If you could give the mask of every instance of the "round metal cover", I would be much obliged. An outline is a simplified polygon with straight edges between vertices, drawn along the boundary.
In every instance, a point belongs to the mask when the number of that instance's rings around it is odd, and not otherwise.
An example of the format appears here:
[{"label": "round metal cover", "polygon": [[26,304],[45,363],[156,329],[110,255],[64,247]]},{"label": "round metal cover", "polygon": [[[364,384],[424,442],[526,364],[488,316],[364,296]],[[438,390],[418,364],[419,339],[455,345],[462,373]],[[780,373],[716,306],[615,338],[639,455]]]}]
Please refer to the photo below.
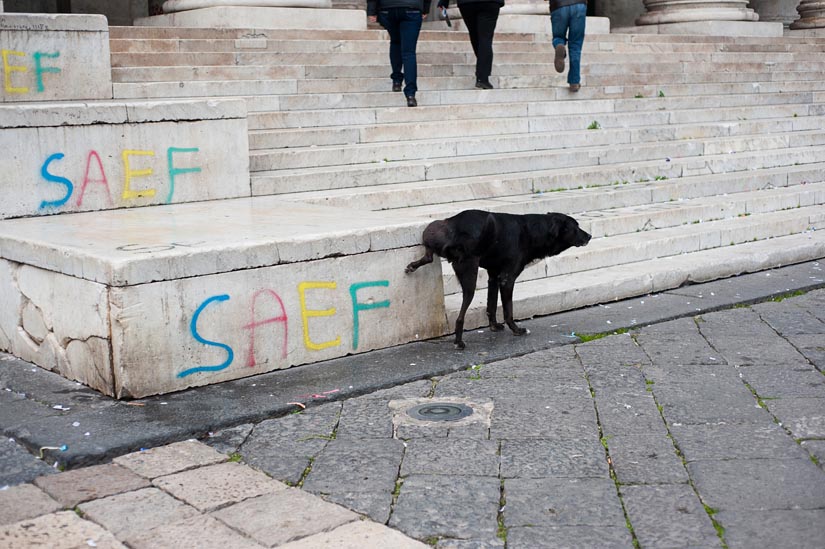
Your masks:
[{"label": "round metal cover", "polygon": [[473,409],[466,405],[458,403],[430,403],[416,406],[408,410],[407,414],[416,419],[426,421],[455,421],[469,416],[473,413]]}]

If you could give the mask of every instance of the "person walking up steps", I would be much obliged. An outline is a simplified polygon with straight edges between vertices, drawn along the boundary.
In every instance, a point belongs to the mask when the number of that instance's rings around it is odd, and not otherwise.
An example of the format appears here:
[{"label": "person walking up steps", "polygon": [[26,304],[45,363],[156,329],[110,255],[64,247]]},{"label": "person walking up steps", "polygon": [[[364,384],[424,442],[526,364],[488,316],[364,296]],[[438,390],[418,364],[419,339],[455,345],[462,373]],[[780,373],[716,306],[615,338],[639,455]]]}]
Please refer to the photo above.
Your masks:
[{"label": "person walking up steps", "polygon": [[[493,87],[489,81],[492,69],[493,55],[492,43],[500,9],[504,6],[504,0],[457,0],[457,4],[463,20],[467,28],[474,53],[477,59],[476,68],[476,80],[475,87],[481,89],[492,89]],[[449,0],[439,0],[438,6],[446,9],[449,5]]]},{"label": "person walking up steps", "polygon": [[386,29],[390,37],[390,48],[389,53],[392,72],[392,91],[397,92],[403,91],[409,107],[417,107],[417,101],[415,97],[417,90],[417,71],[416,48],[422,22],[426,18],[431,6],[431,0],[367,0],[367,15],[370,22],[378,22]]},{"label": "person walking up steps", "polygon": [[569,50],[570,65],[567,78],[570,92],[578,92],[581,86],[580,65],[581,55],[585,34],[587,7],[587,0],[550,0],[550,9],[554,52],[555,50],[554,65],[557,72],[562,73],[565,68],[565,59]]}]

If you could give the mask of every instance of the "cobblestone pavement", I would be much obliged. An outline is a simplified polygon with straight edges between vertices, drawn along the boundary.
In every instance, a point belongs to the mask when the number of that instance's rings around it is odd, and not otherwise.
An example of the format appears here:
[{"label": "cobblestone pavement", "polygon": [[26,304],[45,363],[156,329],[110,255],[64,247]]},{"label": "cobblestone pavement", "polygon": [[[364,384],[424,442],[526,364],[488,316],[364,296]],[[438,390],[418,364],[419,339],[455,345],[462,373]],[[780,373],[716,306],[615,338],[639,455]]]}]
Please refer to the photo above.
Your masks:
[{"label": "cobblestone pavement", "polygon": [[[483,333],[468,334],[468,346],[478,361],[469,368],[351,397],[329,391],[309,392],[289,406],[295,413],[244,423],[210,432],[201,442],[189,441],[103,460],[102,464],[59,473],[21,448],[19,440],[38,441],[35,431],[78,418],[80,436],[124,428],[116,410],[148,414],[154,400],[131,406],[91,399],[56,419],[35,407],[34,401],[52,403],[50,394],[27,398],[0,391],[0,423],[8,437],[0,445],[0,547],[101,547],[385,547],[400,548],[430,545],[454,549],[583,547],[702,548],[708,547],[825,548],[825,289],[799,295],[711,312],[703,310],[666,322],[630,322],[630,329],[612,333],[621,308],[636,315],[645,298],[572,313],[581,324],[612,330],[560,334],[552,347],[502,360],[490,360]],[[730,282],[684,288],[665,308],[704,299]],[[190,405],[199,394],[205,411],[216,410],[229,396],[205,388],[186,398]],[[451,422],[425,419],[454,410],[472,410],[472,414]],[[196,415],[167,413],[168,431]],[[421,404],[439,404],[429,415],[414,417],[408,412]],[[176,410],[173,395],[157,401],[159,410]],[[60,448],[42,447],[46,460],[61,455]],[[19,377],[0,368],[0,380],[18,383]],[[93,412],[113,425],[90,425]],[[532,335],[511,340],[537,342],[536,324]],[[56,383],[48,386],[55,395],[66,389]],[[100,455],[126,453],[101,447]],[[414,360],[398,350],[395,360]],[[741,291],[743,279],[732,282]]]}]

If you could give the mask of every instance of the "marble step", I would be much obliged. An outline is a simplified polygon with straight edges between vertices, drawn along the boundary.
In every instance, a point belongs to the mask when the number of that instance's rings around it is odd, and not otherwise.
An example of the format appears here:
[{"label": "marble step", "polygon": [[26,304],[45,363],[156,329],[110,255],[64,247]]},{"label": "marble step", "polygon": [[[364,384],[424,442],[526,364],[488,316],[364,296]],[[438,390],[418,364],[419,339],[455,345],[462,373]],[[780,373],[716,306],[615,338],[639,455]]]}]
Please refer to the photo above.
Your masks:
[{"label": "marble step", "polygon": [[[533,209],[548,209],[567,212],[578,212],[609,207],[632,207],[645,204],[662,204],[697,198],[819,182],[825,179],[825,162],[741,170],[718,174],[678,175],[680,167],[678,161],[671,161],[670,171],[678,173],[669,177],[658,171],[658,166],[634,166],[632,175],[628,178],[626,166],[605,166],[601,169],[559,170],[544,173],[530,172],[509,177],[493,176],[426,182],[414,182],[369,186],[325,191],[319,190],[279,195],[285,200],[359,210],[396,209],[428,217],[447,217],[462,209],[474,208],[473,204],[482,204],[485,209],[524,212]],[[602,236],[603,232],[592,226],[595,236]],[[604,229],[612,235],[616,229]],[[550,186],[551,176],[556,186]]]},{"label": "marble step", "polygon": [[[655,133],[643,128],[638,130],[628,129],[585,130],[566,132],[563,141],[556,132],[436,139],[421,139],[416,141],[367,143],[359,145],[339,145],[257,150],[250,151],[250,172],[280,169],[311,168],[374,163],[385,163],[390,170],[395,163],[409,161],[426,162],[433,173],[441,173],[441,167],[453,162],[467,161],[468,166],[478,157],[509,155],[528,155],[523,159],[546,165],[551,162],[566,162],[561,156],[568,153],[571,158],[583,154],[602,163],[609,163],[615,154],[631,154],[642,161],[653,158],[694,156],[811,146],[825,144],[825,128],[776,133],[769,135],[744,135],[692,138],[689,131],[684,133],[681,140],[660,141]],[[648,141],[642,141],[642,136],[646,136]]]},{"label": "marble step", "polygon": [[[582,197],[581,193],[571,192],[572,197],[561,197],[557,200],[545,200],[541,207],[497,209],[510,213],[542,213],[548,211],[558,211],[573,215],[594,238],[586,249],[528,266],[519,279],[526,281],[584,270],[596,269],[637,260],[635,255],[639,250],[639,234],[644,234],[654,243],[645,253],[657,248],[664,256],[695,251],[696,235],[722,235],[709,237],[714,246],[724,246],[752,240],[781,236],[807,229],[810,215],[817,211],[821,214],[825,213],[825,182],[821,182],[796,185],[782,188],[764,189],[662,203],[645,203],[633,206],[615,207],[611,204],[594,200],[586,201],[594,195]],[[720,233],[715,232],[716,222],[752,218],[753,223],[740,225],[738,229]],[[445,279],[444,285],[446,294],[460,293],[460,287],[451,269],[445,265],[443,271]],[[576,194],[586,203],[572,208],[564,208],[572,204]],[[487,287],[486,273],[479,275],[478,288]],[[682,248],[686,241],[689,248]],[[606,205],[608,209],[596,209]]]},{"label": "marble step", "polygon": [[[825,125],[825,115],[808,117],[809,105],[794,103],[779,106],[728,108],[701,110],[701,116],[687,124],[677,119],[671,123],[674,112],[658,111],[577,114],[571,115],[496,116],[484,118],[467,118],[437,121],[351,125],[338,125],[325,127],[255,130],[249,131],[250,150],[327,145],[343,145],[421,140],[431,139],[434,134],[444,138],[574,131],[585,128],[604,129],[633,128],[632,142],[641,142],[655,140],[676,139],[814,129]],[[679,113],[687,120],[692,113]]]},{"label": "marble step", "polygon": [[[656,293],[693,282],[703,282],[825,257],[825,231],[819,230],[791,234],[784,236],[688,252],[682,254],[626,263],[620,265],[517,283],[514,292],[514,316],[523,319],[598,304],[605,304],[622,299],[650,294],[653,300]],[[485,309],[486,293],[478,290],[465,318],[465,330],[487,326]],[[453,326],[461,304],[460,294],[453,294],[445,298],[448,325]],[[811,223],[821,230],[823,223],[821,210],[811,215]],[[639,237],[640,245],[645,245],[646,234]],[[605,331],[611,331],[610,324],[605,324]]]},{"label": "marble step", "polygon": [[[600,151],[563,153],[543,161],[546,155],[538,156],[534,153],[513,155],[493,155],[489,158],[463,158],[436,163],[432,161],[423,162],[372,163],[365,165],[339,166],[332,168],[314,168],[294,170],[277,170],[252,174],[251,181],[253,195],[322,191],[355,187],[428,182],[432,185],[442,181],[446,187],[443,193],[432,198],[443,196],[446,201],[451,201],[450,185],[471,181],[494,185],[508,184],[523,185],[528,181],[533,191],[549,191],[560,188],[602,184],[606,181],[637,181],[643,179],[654,180],[658,177],[672,178],[693,175],[721,174],[748,170],[821,163],[825,157],[825,147],[801,147],[799,148],[685,157],[651,154],[644,157],[634,157],[632,148],[619,150],[609,156],[600,157]],[[423,205],[418,215],[440,215],[439,208]]]}]

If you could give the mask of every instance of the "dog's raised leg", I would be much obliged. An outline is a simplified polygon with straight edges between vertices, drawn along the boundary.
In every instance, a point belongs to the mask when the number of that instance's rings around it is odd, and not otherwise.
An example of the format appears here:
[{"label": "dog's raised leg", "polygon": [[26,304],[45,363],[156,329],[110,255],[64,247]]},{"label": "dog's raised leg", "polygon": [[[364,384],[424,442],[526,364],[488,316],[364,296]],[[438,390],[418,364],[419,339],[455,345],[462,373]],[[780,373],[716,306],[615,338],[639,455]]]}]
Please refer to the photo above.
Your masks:
[{"label": "dog's raised leg", "polygon": [[428,248],[425,248],[425,255],[421,258],[407,265],[405,269],[405,273],[410,273],[414,272],[418,268],[422,266],[433,262],[433,251]]},{"label": "dog's raised leg", "polygon": [[478,258],[472,258],[466,260],[453,262],[453,267],[462,289],[462,303],[460,311],[455,323],[455,337],[454,344],[457,349],[464,349],[465,345],[463,341],[463,331],[465,315],[472,301],[475,291],[478,272]]},{"label": "dog's raised leg", "polygon": [[512,279],[505,279],[500,282],[500,290],[502,302],[502,306],[504,317],[504,321],[514,334],[518,336],[526,334],[527,330],[518,326],[514,321],[513,312],[513,295],[515,279],[517,277],[513,276]]},{"label": "dog's raised leg", "polygon": [[498,278],[488,272],[488,283],[487,304],[487,308],[486,310],[490,328],[491,331],[502,331],[504,328],[504,324],[498,323],[496,319],[497,311],[497,304],[499,289]]}]

